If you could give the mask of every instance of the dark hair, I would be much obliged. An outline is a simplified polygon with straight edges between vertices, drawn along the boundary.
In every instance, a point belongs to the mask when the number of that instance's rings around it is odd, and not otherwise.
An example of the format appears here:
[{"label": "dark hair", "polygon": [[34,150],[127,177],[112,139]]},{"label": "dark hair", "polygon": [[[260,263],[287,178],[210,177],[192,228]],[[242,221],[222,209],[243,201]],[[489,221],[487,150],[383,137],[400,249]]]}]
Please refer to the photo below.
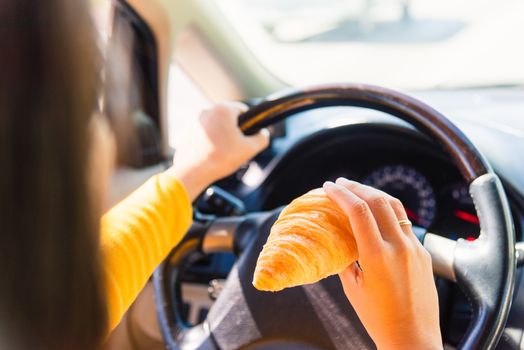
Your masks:
[{"label": "dark hair", "polygon": [[98,220],[89,196],[87,160],[90,138],[88,124],[97,104],[97,86],[99,78],[99,62],[94,30],[87,2],[80,0],[49,0],[45,1],[1,0],[0,5],[0,274],[0,349],[93,349],[98,348],[106,332],[106,314],[98,248]]}]

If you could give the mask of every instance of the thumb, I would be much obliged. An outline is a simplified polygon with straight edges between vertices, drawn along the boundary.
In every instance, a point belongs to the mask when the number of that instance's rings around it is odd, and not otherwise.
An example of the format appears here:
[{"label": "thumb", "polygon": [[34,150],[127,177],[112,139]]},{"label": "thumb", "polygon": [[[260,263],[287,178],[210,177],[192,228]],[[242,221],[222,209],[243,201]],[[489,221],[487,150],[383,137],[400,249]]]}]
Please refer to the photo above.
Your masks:
[{"label": "thumb", "polygon": [[249,136],[246,137],[248,141],[252,147],[257,153],[268,147],[270,139],[270,134],[268,129],[264,128],[265,129],[262,129],[256,134]]},{"label": "thumb", "polygon": [[343,287],[345,293],[349,300],[352,292],[356,291],[358,286],[362,283],[362,269],[358,266],[357,262],[353,262],[353,263],[349,265],[346,269],[339,273],[339,277]]}]

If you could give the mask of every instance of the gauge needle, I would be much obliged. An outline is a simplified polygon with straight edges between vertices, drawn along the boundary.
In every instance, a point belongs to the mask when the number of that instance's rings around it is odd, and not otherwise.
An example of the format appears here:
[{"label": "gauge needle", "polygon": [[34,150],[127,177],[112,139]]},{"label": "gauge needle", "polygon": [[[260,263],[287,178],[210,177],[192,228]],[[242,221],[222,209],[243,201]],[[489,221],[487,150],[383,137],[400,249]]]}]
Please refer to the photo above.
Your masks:
[{"label": "gauge needle", "polygon": [[414,212],[410,209],[405,207],[405,210],[407,215],[409,219],[417,223],[419,222],[420,217]]},{"label": "gauge needle", "polygon": [[464,221],[474,224],[478,225],[480,222],[479,223],[479,218],[475,215],[462,210],[458,210],[458,209],[454,211],[454,215],[458,218]]}]

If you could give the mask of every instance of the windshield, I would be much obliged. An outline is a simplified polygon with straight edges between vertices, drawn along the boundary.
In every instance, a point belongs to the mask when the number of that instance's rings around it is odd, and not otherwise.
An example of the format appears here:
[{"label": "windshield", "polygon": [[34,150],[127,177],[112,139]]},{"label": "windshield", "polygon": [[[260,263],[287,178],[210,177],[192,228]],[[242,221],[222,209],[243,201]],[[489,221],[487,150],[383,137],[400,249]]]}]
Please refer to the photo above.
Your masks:
[{"label": "windshield", "polygon": [[518,0],[297,0],[216,0],[233,25],[260,62],[279,78],[291,85],[300,86],[333,82],[363,82],[405,89],[424,89],[524,84],[524,1]]}]

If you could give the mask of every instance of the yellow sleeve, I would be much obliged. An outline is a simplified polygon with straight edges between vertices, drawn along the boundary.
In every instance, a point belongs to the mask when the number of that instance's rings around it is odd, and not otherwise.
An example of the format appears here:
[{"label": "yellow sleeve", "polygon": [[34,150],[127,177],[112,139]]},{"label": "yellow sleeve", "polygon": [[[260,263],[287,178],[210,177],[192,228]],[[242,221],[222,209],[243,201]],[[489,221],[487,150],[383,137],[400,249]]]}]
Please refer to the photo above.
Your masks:
[{"label": "yellow sleeve", "polygon": [[192,209],[189,197],[182,184],[175,178],[166,174],[160,174],[153,177],[129,196],[104,215],[101,220],[101,245],[106,282],[110,331],[116,327],[124,314],[143,288],[156,267],[160,264],[170,251],[181,239],[191,224],[192,216]]}]

